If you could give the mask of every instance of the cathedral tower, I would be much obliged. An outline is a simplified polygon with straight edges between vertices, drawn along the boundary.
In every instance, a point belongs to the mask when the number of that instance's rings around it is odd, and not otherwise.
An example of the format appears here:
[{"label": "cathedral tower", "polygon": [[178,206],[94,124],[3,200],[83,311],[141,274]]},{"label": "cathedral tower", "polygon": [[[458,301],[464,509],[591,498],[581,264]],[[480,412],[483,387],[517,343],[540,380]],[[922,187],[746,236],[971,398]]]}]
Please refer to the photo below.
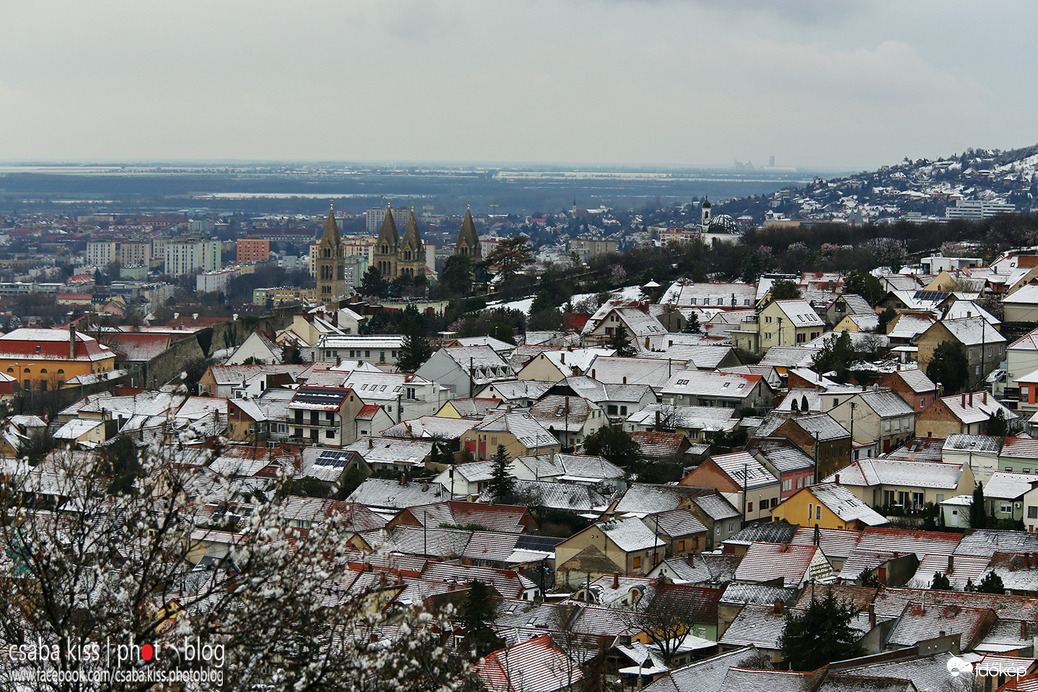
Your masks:
[{"label": "cathedral tower", "polygon": [[387,205],[387,209],[381,230],[372,253],[372,264],[386,280],[391,280],[397,276],[397,263],[398,247],[400,242],[392,211],[391,205]]},{"label": "cathedral tower", "polygon": [[469,256],[475,261],[479,262],[482,258],[481,248],[478,236],[471,213],[471,207],[468,208],[456,242],[455,255]]},{"label": "cathedral tower", "polygon": [[410,277],[425,276],[425,269],[426,265],[424,244],[423,244],[412,207],[405,231],[397,252],[397,271],[395,276],[406,276]]},{"label": "cathedral tower", "polygon": [[334,210],[330,207],[322,236],[319,243],[315,266],[317,298],[322,304],[341,299],[345,294],[345,267],[344,250],[334,214]]}]

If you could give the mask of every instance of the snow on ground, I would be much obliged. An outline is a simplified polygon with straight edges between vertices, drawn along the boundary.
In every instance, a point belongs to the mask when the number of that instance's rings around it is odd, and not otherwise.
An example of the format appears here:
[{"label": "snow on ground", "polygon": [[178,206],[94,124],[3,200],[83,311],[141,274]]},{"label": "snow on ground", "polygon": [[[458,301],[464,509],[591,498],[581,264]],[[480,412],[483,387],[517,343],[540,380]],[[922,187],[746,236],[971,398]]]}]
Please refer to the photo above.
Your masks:
[{"label": "snow on ground", "polygon": [[493,301],[487,304],[486,309],[491,309],[500,308],[517,310],[529,316],[534,297],[514,301],[504,302]]}]

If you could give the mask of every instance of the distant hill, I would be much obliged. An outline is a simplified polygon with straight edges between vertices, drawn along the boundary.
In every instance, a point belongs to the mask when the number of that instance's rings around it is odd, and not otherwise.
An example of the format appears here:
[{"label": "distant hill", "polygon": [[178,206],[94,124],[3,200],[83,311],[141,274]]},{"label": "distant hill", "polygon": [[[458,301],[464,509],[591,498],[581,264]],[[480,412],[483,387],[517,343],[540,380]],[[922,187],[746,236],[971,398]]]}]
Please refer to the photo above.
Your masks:
[{"label": "distant hill", "polygon": [[733,217],[748,216],[758,223],[770,218],[873,221],[896,220],[912,212],[935,219],[944,218],[946,207],[954,207],[956,199],[1010,203],[1020,212],[1038,211],[1038,145],[1008,151],[971,149],[959,155],[934,160],[922,159],[914,161],[907,159],[896,165],[837,179],[816,179],[805,186],[787,188],[771,194],[735,199],[715,206],[715,213],[724,213]]}]

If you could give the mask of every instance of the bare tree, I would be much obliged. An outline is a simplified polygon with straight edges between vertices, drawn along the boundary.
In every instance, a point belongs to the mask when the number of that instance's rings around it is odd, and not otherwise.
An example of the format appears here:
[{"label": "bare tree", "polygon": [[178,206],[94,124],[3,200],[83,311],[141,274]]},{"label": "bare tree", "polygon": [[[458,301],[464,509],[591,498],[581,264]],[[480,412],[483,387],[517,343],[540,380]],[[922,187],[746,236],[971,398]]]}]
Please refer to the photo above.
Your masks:
[{"label": "bare tree", "polygon": [[35,690],[144,690],[167,686],[155,675],[219,675],[219,684],[188,685],[185,689],[253,690],[257,689],[458,690],[468,681],[468,659],[450,650],[452,623],[444,616],[413,610],[390,611],[377,581],[360,590],[348,588],[357,574],[349,571],[346,539],[350,532],[341,513],[303,529],[291,526],[287,478],[258,483],[225,476],[206,467],[212,452],[192,455],[157,446],[146,451],[135,464],[114,465],[101,454],[55,452],[36,468],[19,461],[6,466],[0,499],[0,607],[0,634],[8,648],[35,653],[0,665],[0,687],[11,688],[28,675],[52,674],[52,679],[36,681]]}]

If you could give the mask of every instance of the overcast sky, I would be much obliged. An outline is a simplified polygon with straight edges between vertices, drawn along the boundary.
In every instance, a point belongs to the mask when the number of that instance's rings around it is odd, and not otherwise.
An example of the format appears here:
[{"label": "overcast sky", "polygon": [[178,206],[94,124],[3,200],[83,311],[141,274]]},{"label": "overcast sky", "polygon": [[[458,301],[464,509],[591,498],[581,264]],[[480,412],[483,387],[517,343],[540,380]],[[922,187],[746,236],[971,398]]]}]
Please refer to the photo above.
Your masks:
[{"label": "overcast sky", "polygon": [[292,2],[265,0],[0,0],[0,160],[201,159],[373,160],[728,165],[735,159],[763,166],[773,154],[777,165],[864,170],[910,158],[949,155],[971,147],[1008,149],[1037,143],[1038,4],[1030,1],[710,0],[299,0]]}]

